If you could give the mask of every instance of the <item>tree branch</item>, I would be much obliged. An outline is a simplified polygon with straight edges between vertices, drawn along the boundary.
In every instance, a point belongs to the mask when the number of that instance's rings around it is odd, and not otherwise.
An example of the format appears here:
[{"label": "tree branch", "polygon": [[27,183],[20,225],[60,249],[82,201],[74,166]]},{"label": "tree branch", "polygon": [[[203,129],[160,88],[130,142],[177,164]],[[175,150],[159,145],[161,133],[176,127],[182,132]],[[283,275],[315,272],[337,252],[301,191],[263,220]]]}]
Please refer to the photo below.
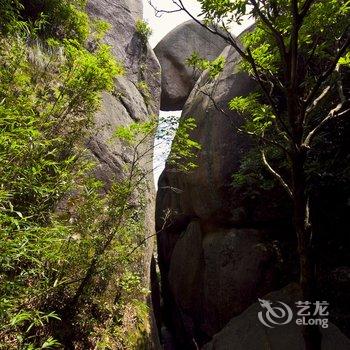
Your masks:
[{"label": "tree branch", "polygon": [[331,86],[329,84],[313,102],[312,105],[307,108],[306,111],[305,115],[307,116],[308,115],[315,109],[317,108],[319,104],[328,94],[331,90]]},{"label": "tree branch", "polygon": [[309,148],[311,143],[313,139],[316,135],[317,133],[323,126],[325,124],[330,120],[336,117],[340,117],[350,112],[350,108],[341,112],[339,112],[342,108],[344,103],[340,102],[336,107],[332,109],[328,115],[313,129],[310,131],[305,140],[303,144],[304,147]]},{"label": "tree branch", "polygon": [[[155,16],[159,18],[160,17],[164,14],[168,14],[175,13],[183,11],[180,7],[176,9],[172,10],[168,10],[158,9],[152,2],[152,0],[148,0],[149,5],[153,8],[155,12]],[[178,6],[178,4],[177,4],[173,1],[174,4]]]},{"label": "tree branch", "polygon": [[254,8],[256,12],[262,21],[271,31],[274,37],[279,48],[280,53],[282,58],[286,61],[284,62],[287,63],[287,53],[283,38],[281,33],[274,27],[272,23],[262,12],[256,0],[250,0],[250,2]]},{"label": "tree branch", "polygon": [[215,28],[211,28],[210,26],[206,25],[200,20],[193,16],[185,7],[182,1],[183,0],[172,0],[175,4],[181,8],[186,14],[198,24],[213,34],[217,35],[223,39],[229,44],[237,50],[241,57],[249,61],[249,58],[246,53],[242,50],[240,46],[237,42],[227,30],[226,29],[227,35],[225,35],[220,31],[219,31]]},{"label": "tree branch", "polygon": [[292,191],[289,186],[280,174],[275,170],[272,167],[267,160],[266,155],[264,150],[261,150],[262,159],[264,164],[270,172],[280,183],[287,192],[290,197],[293,198],[293,194]]},{"label": "tree branch", "polygon": [[248,51],[248,55],[252,58],[252,62],[251,65],[254,72],[254,74],[259,84],[272,109],[274,114],[279,122],[280,122],[282,127],[287,134],[290,138],[292,137],[290,131],[280,115],[279,114],[276,106],[273,100],[272,94],[270,93],[261,79],[261,78],[257,69],[257,67],[251,53],[250,49],[248,48],[247,53]]},{"label": "tree branch", "polygon": [[297,84],[298,68],[298,47],[299,31],[301,22],[299,17],[298,8],[298,0],[292,0],[291,3],[292,22],[292,26],[290,42],[290,85],[291,90],[295,90]]},{"label": "tree branch", "polygon": [[209,98],[213,105],[215,109],[221,113],[229,119],[232,123],[231,123],[233,127],[237,132],[246,134],[250,136],[255,137],[261,141],[262,141],[277,147],[281,149],[285,154],[289,155],[289,151],[281,144],[275,141],[269,139],[263,136],[255,134],[255,133],[247,131],[239,127],[233,123],[232,119],[232,116],[230,115],[223,109],[218,106],[215,100],[211,95],[200,89],[196,90],[198,91]]},{"label": "tree branch", "polygon": [[338,64],[339,60],[350,46],[350,37],[349,35],[347,39],[345,42],[342,46],[338,51],[334,59],[327,70],[321,75],[315,84],[305,101],[304,106],[305,110],[311,104],[318,92],[318,91],[323,84],[332,74],[336,68]]},{"label": "tree branch", "polygon": [[312,5],[316,0],[306,0],[301,8],[300,15],[301,18],[304,18],[308,12],[310,8]]}]

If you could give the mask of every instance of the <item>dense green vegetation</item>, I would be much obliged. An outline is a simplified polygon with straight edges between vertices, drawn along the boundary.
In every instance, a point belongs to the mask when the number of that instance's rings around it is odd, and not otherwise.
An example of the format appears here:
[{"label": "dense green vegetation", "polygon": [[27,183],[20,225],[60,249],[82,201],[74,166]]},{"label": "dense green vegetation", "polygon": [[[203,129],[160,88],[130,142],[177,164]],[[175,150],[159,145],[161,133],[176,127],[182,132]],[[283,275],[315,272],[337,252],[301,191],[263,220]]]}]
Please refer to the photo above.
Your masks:
[{"label": "dense green vegetation", "polygon": [[[145,347],[149,326],[142,250],[146,237],[144,224],[147,201],[147,173],[141,168],[142,158],[153,150],[141,151],[142,144],[153,135],[157,122],[138,123],[119,128],[114,135],[130,152],[132,160],[123,168],[123,176],[114,179],[107,185],[94,177],[95,164],[86,144],[94,127],[93,116],[100,106],[102,91],[113,91],[115,77],[124,73],[123,65],[112,57],[109,47],[102,42],[109,23],[90,20],[85,10],[85,0],[56,0],[14,1],[0,0],[0,345],[0,349],[45,349],[49,348],[106,349],[131,349]],[[338,152],[343,155],[344,124],[340,119],[350,114],[345,77],[348,73],[350,40],[348,22],[350,3],[346,0],[292,0],[254,1],[200,0],[207,29],[221,36],[241,54],[241,69],[254,77],[260,87],[260,93],[232,99],[229,108],[240,113],[244,121],[238,130],[254,137],[256,147],[241,164],[241,172],[234,174],[234,185],[255,188],[260,181],[267,190],[276,184],[261,176],[263,166],[286,191],[294,210],[293,214],[300,261],[300,281],[305,301],[315,298],[317,283],[314,258],[317,253],[314,241],[315,226],[311,216],[317,209],[312,202],[314,187],[326,182],[319,170],[332,175],[331,182],[345,183],[347,169],[336,159],[330,166],[329,155]],[[178,129],[169,161],[185,172],[196,167],[194,159],[200,145],[188,137],[195,126],[194,118],[188,118]],[[226,63],[221,56],[211,63],[194,54],[187,61],[191,67],[209,70],[210,79],[217,78]],[[228,27],[232,21],[240,23],[246,15],[254,17],[257,25],[243,37],[243,47],[229,34]],[[318,331],[307,326],[304,330],[306,349],[321,349]],[[141,20],[136,23],[136,32],[145,44],[151,32],[149,26]],[[141,80],[136,84],[147,105],[152,97],[146,81]],[[185,10],[181,1],[174,0],[180,10]],[[336,138],[330,125],[339,131]]]},{"label": "dense green vegetation", "polygon": [[[125,178],[114,181],[108,188],[93,176],[94,164],[85,145],[93,126],[93,116],[100,105],[102,91],[114,89],[114,78],[123,73],[123,66],[112,58],[109,47],[100,41],[109,24],[99,21],[90,21],[84,9],[84,1],[66,1],[47,0],[30,2],[14,1],[0,1],[1,28],[0,37],[0,303],[0,349],[40,349],[70,347],[85,349],[92,348],[133,348],[142,344],[144,334],[148,333],[148,310],[144,301],[147,294],[142,278],[144,271],[142,251],[137,248],[145,237],[143,222],[145,199],[142,195],[135,196],[136,191],[142,192],[146,182],[136,160],[125,169]],[[136,144],[125,140],[132,151],[136,152]]]}]

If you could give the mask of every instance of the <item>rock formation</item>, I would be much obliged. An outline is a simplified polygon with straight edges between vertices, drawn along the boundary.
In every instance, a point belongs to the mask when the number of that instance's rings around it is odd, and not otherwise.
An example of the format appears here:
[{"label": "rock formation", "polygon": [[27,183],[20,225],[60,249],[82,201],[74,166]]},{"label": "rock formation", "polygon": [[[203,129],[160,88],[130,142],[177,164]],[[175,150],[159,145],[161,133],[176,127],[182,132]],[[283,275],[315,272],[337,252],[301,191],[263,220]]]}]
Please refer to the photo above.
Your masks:
[{"label": "rock formation", "polygon": [[[261,193],[254,198],[249,198],[232,186],[232,174],[237,172],[241,161],[251,146],[251,141],[235,129],[242,123],[238,115],[227,110],[228,101],[235,96],[245,95],[257,89],[255,83],[244,73],[238,71],[239,55],[231,48],[226,48],[222,54],[226,59],[225,68],[217,79],[211,79],[205,71],[201,76],[187,100],[181,118],[194,117],[198,126],[190,136],[203,146],[196,159],[198,167],[189,173],[179,173],[168,164],[160,179],[157,200],[157,217],[159,263],[161,271],[165,314],[169,327],[175,330],[178,346],[191,348],[192,338],[201,344],[218,332],[232,317],[239,314],[260,296],[278,287],[278,250],[282,248],[274,245],[273,238],[284,233],[287,240],[288,235],[279,223],[284,214],[280,204],[284,197],[281,193],[274,193],[274,201],[268,200],[272,193]],[[171,212],[168,224],[162,230],[164,213],[168,208]],[[226,116],[219,109],[225,110]]]},{"label": "rock formation", "polygon": [[160,62],[162,68],[161,81],[162,88],[161,99],[161,110],[181,110],[185,103],[199,76],[199,72],[194,72],[192,68],[188,67],[185,62],[194,52],[198,53],[200,57],[211,60],[216,58],[220,54],[227,44],[224,40],[211,33],[192,20],[190,20],[179,25],[161,40],[155,48],[155,52]]},{"label": "rock formation", "polygon": [[[138,19],[142,19],[142,1],[116,1],[112,3],[106,0],[89,0],[87,9],[91,17],[105,20],[113,26],[108,32],[105,39],[106,43],[110,45],[117,60],[123,63],[126,71],[124,75],[116,78],[115,85],[115,93],[105,93],[103,97],[103,104],[100,112],[96,114],[95,120],[97,132],[92,137],[88,145],[91,152],[98,161],[98,166],[96,170],[97,176],[107,183],[112,177],[121,177],[125,162],[130,162],[131,151],[117,141],[109,142],[117,126],[129,124],[133,122],[140,122],[149,120],[151,116],[158,114],[159,108],[160,88],[159,73],[160,69],[158,61],[149,45],[135,32],[135,24]],[[146,226],[152,231],[154,200],[154,190],[152,176],[150,172],[149,177],[150,182],[147,196],[149,202]],[[152,99],[145,99],[143,91],[139,91],[138,86],[139,82],[146,82]],[[142,161],[148,172],[152,171],[152,154],[150,151]]]},{"label": "rock formation", "polygon": [[[105,20],[112,25],[105,38],[106,43],[110,45],[113,53],[117,60],[123,63],[125,70],[124,76],[117,77],[115,81],[115,89],[113,93],[104,93],[103,98],[103,104],[100,111],[95,118],[96,132],[88,143],[89,148],[98,165],[95,171],[96,175],[108,185],[112,178],[122,178],[125,164],[132,161],[132,152],[115,139],[111,143],[111,138],[117,126],[125,126],[133,122],[141,122],[149,120],[153,115],[158,115],[160,100],[160,69],[158,61],[151,48],[135,30],[135,24],[138,19],[142,19],[142,0],[118,0],[113,2],[106,0],[88,0],[87,10],[91,17]],[[142,167],[148,174],[148,188],[144,194],[147,201],[145,217],[145,237],[153,235],[154,219],[154,189],[152,169],[152,152],[148,152],[141,160]],[[145,271],[144,275],[145,285],[149,285],[149,268],[154,245],[152,240],[147,240],[147,246],[145,250]],[[145,97],[144,92],[138,88],[140,82],[147,86],[151,98]],[[144,145],[144,149],[150,149],[154,140]]]},{"label": "rock formation", "polygon": [[[156,207],[156,223],[158,247],[158,259],[161,276],[163,322],[166,328],[164,332],[168,349],[195,349],[199,348],[225,350],[234,349],[260,350],[266,341],[272,344],[272,348],[281,349],[288,341],[283,342],[278,330],[269,332],[266,337],[256,324],[257,298],[280,288],[297,279],[298,260],[296,256],[296,244],[292,227],[289,202],[282,188],[275,186],[271,189],[258,188],[255,183],[250,192],[233,184],[232,175],[237,172],[252,147],[252,139],[239,131],[242,121],[239,115],[227,109],[228,101],[237,96],[244,96],[257,89],[255,82],[238,69],[239,56],[233,48],[226,47],[221,55],[227,60],[224,70],[214,79],[205,71],[197,81],[187,99],[182,112],[181,122],[192,116],[198,125],[189,136],[202,146],[195,161],[198,167],[188,173],[179,172],[174,166],[167,164],[159,180]],[[347,242],[342,230],[338,230],[334,239],[325,231],[319,241],[322,261],[322,248],[333,261],[326,269],[332,269],[344,271],[344,267],[337,268],[343,261],[338,254]],[[348,317],[337,300],[344,300],[348,294],[343,287],[333,287],[326,280],[321,294],[336,304],[334,315],[345,333]],[[349,348],[349,342],[334,325],[324,333],[324,349],[329,349],[333,342],[342,350]],[[292,326],[286,330],[288,339],[292,339],[290,349],[303,349],[300,330]],[[170,68],[160,59],[163,71],[161,75],[169,81],[177,79],[178,69]],[[336,261],[331,256],[327,239],[332,241],[332,245],[340,248],[334,249],[332,254],[338,257]],[[332,222],[324,213],[318,222]],[[171,109],[170,98],[164,97],[167,109]],[[344,150],[346,142],[339,139],[339,149]],[[181,94],[174,91],[173,96],[179,98]],[[329,291],[331,287],[342,295],[337,297],[337,292]],[[171,32],[166,38],[173,37]]]}]

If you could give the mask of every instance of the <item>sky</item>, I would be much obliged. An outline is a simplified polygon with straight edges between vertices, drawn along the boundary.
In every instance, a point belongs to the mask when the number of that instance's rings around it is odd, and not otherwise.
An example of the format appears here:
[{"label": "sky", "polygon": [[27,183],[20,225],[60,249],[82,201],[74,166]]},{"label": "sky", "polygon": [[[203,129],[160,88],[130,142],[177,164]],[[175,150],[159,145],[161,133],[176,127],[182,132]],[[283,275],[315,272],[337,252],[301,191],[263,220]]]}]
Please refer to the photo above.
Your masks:
[{"label": "sky", "polygon": [[[189,20],[191,18],[186,14],[182,12],[168,14],[164,14],[160,17],[156,17],[154,9],[149,5],[148,0],[143,0],[144,8],[144,18],[149,24],[153,31],[153,33],[149,41],[152,47],[153,47],[169,32],[178,25],[185,21]],[[153,4],[156,8],[160,9],[169,10],[177,8],[173,5],[172,0],[151,0]],[[182,0],[185,6],[192,14],[199,15],[201,10],[199,5],[196,0]]]},{"label": "sky", "polygon": [[[172,13],[168,14],[164,14],[160,17],[155,16],[155,12],[153,8],[149,5],[149,0],[143,0],[144,14],[144,20],[149,24],[153,31],[153,33],[149,41],[152,47],[153,47],[169,32],[178,25],[185,21],[189,20],[190,18],[186,13],[182,12]],[[181,0],[188,11],[197,17],[198,17],[201,12],[200,6],[196,0]],[[176,9],[176,7],[171,0],[151,0],[152,3],[156,8],[164,10],[171,10]],[[252,21],[248,19],[243,22],[241,26],[235,25],[231,26],[231,30],[233,34],[237,35],[252,23]]]}]

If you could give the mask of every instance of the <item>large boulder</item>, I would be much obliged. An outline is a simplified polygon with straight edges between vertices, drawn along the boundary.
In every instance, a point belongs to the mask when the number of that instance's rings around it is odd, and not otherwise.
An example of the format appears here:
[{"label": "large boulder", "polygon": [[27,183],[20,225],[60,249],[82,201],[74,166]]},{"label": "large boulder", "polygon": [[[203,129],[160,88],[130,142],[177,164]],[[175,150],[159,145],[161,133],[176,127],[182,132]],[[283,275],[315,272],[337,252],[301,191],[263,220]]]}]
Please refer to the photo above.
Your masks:
[{"label": "large boulder", "polygon": [[[301,300],[301,292],[296,284],[292,284],[280,290],[269,294],[262,298],[266,300],[285,303],[291,308],[294,316],[288,324],[280,325],[271,328],[264,325],[258,320],[258,313],[263,311],[261,305],[257,302],[252,305],[240,315],[234,318],[218,333],[213,338],[213,340],[204,346],[202,350],[254,350],[273,349],[296,350],[304,350],[305,348],[302,332],[302,327],[296,324],[295,319],[296,311],[295,306],[295,302]],[[350,349],[350,341],[334,324],[330,323],[327,328],[320,327],[322,335],[321,350],[345,350]]]},{"label": "large boulder", "polygon": [[[207,341],[216,333],[234,316],[239,314],[259,297],[278,287],[279,263],[280,252],[283,248],[282,242],[274,242],[278,236],[288,241],[290,229],[284,225],[285,212],[280,204],[286,201],[283,192],[276,191],[272,194],[268,191],[252,197],[232,186],[232,175],[239,170],[242,161],[252,145],[251,139],[237,130],[242,122],[241,117],[227,108],[229,100],[236,96],[245,96],[256,89],[256,84],[249,76],[238,69],[239,55],[233,48],[226,47],[222,54],[226,61],[225,69],[216,79],[212,79],[206,71],[202,74],[192,91],[184,107],[180,122],[189,117],[194,117],[197,125],[190,136],[202,145],[196,159],[197,168],[187,173],[180,172],[168,163],[160,178],[158,187],[156,216],[158,235],[158,255],[162,281],[165,322],[177,340],[179,348],[195,348],[193,338],[199,345]],[[164,216],[168,220],[164,224]]]},{"label": "large boulder", "polygon": [[264,295],[276,282],[277,276],[275,266],[278,261],[272,244],[263,238],[260,231],[252,229],[216,229],[210,232],[203,231],[198,220],[193,220],[179,238],[175,245],[170,263],[168,279],[171,292],[176,299],[177,307],[181,309],[184,319],[188,319],[186,327],[194,332],[200,332],[209,336],[213,335],[227,323],[233,315],[238,315],[258,296]]},{"label": "large boulder", "polygon": [[[156,223],[163,306],[162,313],[165,326],[166,343],[169,348],[190,349],[200,348],[214,336],[214,341],[208,344],[208,349],[263,349],[266,344],[263,330],[254,325],[252,317],[244,313],[242,323],[239,316],[248,307],[256,302],[258,297],[277,289],[298,278],[298,261],[295,235],[291,221],[290,201],[282,189],[277,184],[269,189],[260,187],[254,179],[247,187],[233,185],[232,177],[242,166],[247,168],[247,154],[254,163],[252,148],[252,139],[238,130],[243,122],[239,115],[228,110],[227,105],[230,99],[237,96],[245,96],[257,88],[254,81],[238,70],[239,56],[233,48],[226,47],[221,55],[227,60],[223,73],[213,80],[205,71],[196,82],[183,108],[180,123],[191,117],[195,119],[197,127],[189,136],[203,146],[196,157],[197,168],[188,173],[180,172],[168,162],[159,180],[156,207]],[[338,208],[345,211],[348,200],[346,196],[333,197],[325,192],[322,197],[324,202],[331,203],[332,209],[323,203],[321,211],[314,213],[312,217],[318,217],[317,224],[330,223],[324,228],[314,226],[317,236],[319,267],[318,272],[320,300],[329,300],[334,307],[331,312],[334,321],[348,336],[349,324],[349,313],[347,307],[348,294],[346,290],[348,266],[347,239],[342,227],[334,236],[333,222],[346,223],[346,215],[341,221],[338,217],[340,210],[333,208],[340,197],[342,202]],[[289,325],[285,341],[281,335],[280,329],[269,331],[267,341],[273,344],[270,348],[283,349],[290,340],[290,349],[303,349],[300,329]],[[324,349],[329,349],[332,343],[341,350],[349,347],[347,341],[333,325],[328,330],[324,330]],[[335,152],[327,154],[327,165],[332,154],[341,161],[339,175],[343,170],[343,157]],[[324,184],[324,178],[319,175],[314,191],[318,193]],[[231,318],[235,324],[222,333],[218,333]],[[259,173],[251,177],[261,178]],[[336,214],[328,215],[333,209]],[[346,150],[343,144],[338,148]]]},{"label": "large boulder", "polygon": [[239,192],[232,184],[232,175],[239,170],[242,161],[251,148],[252,142],[251,138],[237,129],[242,123],[242,119],[238,113],[228,110],[228,103],[234,96],[244,96],[256,90],[256,84],[246,73],[239,71],[238,65],[240,58],[237,52],[232,48],[227,47],[221,54],[226,60],[225,68],[217,79],[212,79],[207,72],[204,72],[193,89],[184,107],[180,121],[184,121],[190,117],[195,119],[196,127],[189,136],[201,145],[201,149],[197,154],[195,161],[197,168],[188,173],[178,171],[167,164],[159,180],[159,188],[157,201],[159,210],[163,210],[169,206],[179,216],[198,217],[207,223],[213,222],[223,225],[231,224],[236,225],[256,225],[283,217],[284,213],[277,200],[273,201],[265,200],[270,196],[269,192],[265,197],[257,196],[251,199],[244,193]]},{"label": "large boulder", "polygon": [[181,24],[174,29],[163,38],[154,49],[162,68],[161,81],[162,85],[161,102],[161,109],[166,111],[181,110],[185,103],[199,77],[199,73],[186,65],[186,60],[192,53],[197,52],[199,56],[210,60],[214,59],[220,54],[227,44],[225,40],[211,33],[193,20],[190,20]]}]

